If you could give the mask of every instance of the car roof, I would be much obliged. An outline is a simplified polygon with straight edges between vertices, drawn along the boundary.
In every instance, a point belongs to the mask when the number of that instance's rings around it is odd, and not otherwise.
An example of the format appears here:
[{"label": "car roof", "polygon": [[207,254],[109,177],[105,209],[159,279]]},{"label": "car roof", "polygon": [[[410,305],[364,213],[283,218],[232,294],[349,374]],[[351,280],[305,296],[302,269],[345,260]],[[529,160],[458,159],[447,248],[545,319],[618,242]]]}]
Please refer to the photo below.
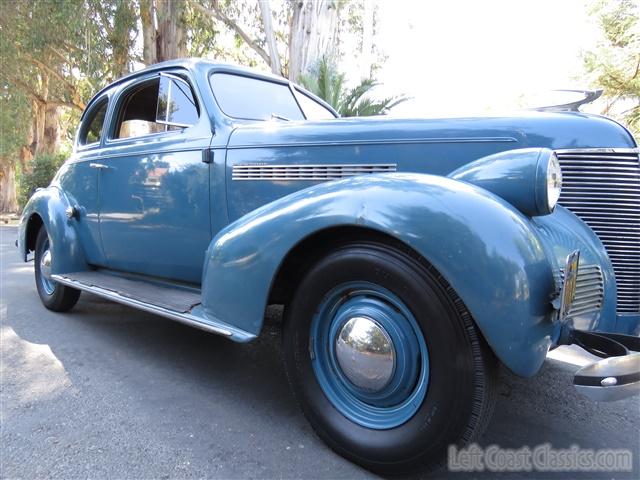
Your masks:
[{"label": "car roof", "polygon": [[[143,69],[133,72],[121,77],[102,88],[95,94],[87,104],[81,117],[84,117],[84,114],[95,101],[99,97],[105,92],[125,82],[150,73],[164,70],[168,68],[183,68],[192,71],[202,71],[206,72],[214,68],[218,68],[226,72],[244,74],[259,78],[262,78],[283,83],[291,83],[286,78],[269,73],[264,73],[253,69],[225,63],[199,58],[181,58],[162,62],[148,66]],[[321,103],[327,103],[320,99]]]}]

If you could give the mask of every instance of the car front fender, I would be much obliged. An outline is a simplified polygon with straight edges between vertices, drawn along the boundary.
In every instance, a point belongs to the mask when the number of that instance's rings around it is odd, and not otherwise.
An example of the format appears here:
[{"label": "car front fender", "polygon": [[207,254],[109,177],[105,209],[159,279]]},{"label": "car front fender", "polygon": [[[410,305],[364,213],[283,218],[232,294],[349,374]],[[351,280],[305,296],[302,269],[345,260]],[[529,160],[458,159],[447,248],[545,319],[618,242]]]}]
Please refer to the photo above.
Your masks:
[{"label": "car front fender", "polygon": [[261,330],[271,284],[284,258],[297,244],[314,233],[333,227],[352,226],[368,228],[394,237],[419,253],[439,271],[462,299],[497,357],[515,373],[526,376],[534,374],[540,367],[558,329],[550,302],[555,287],[551,263],[538,235],[527,218],[502,199],[476,186],[438,176],[399,173],[355,177],[340,181],[325,183],[302,190],[257,209],[226,227],[213,240],[207,251],[202,289],[202,303],[205,314],[255,334]]},{"label": "car front fender", "polygon": [[54,185],[44,189],[38,190],[29,200],[23,211],[19,228],[17,245],[22,258],[26,261],[30,249],[28,241],[30,235],[38,235],[33,226],[38,224],[37,216],[44,226],[51,240],[51,251],[52,259],[51,270],[53,274],[87,270],[88,268],[81,242],[79,240],[74,218],[67,218],[65,211],[70,205],[68,200],[62,191]]}]

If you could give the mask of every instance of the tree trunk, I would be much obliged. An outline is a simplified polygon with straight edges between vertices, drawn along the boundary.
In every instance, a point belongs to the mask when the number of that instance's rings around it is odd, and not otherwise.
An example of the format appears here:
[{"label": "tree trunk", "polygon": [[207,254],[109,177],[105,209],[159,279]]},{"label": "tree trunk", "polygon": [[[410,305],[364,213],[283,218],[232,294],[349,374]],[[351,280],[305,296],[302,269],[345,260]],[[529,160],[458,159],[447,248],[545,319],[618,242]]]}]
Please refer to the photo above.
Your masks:
[{"label": "tree trunk", "polygon": [[156,7],[157,22],[158,26],[156,36],[157,62],[168,60],[187,56],[186,42],[186,38],[183,21],[183,15],[184,3],[180,0],[157,0]]},{"label": "tree trunk", "polygon": [[41,153],[53,154],[57,151],[59,140],[59,111],[57,106],[47,105],[43,108],[44,112],[44,122]]},{"label": "tree trunk", "polygon": [[142,26],[143,42],[143,60],[146,65],[151,65],[157,62],[156,35],[156,31],[154,23],[155,15],[155,11],[154,0],[140,0],[139,6],[140,10],[140,17]]},{"label": "tree trunk", "polygon": [[17,211],[18,207],[16,194],[15,173],[15,168],[10,159],[4,159],[0,159],[0,213],[12,213]]},{"label": "tree trunk", "polygon": [[335,52],[335,43],[338,21],[338,2],[333,0],[295,0],[290,28],[289,47],[289,64],[288,73],[289,79],[296,81],[299,75],[303,73],[323,56],[332,57]]},{"label": "tree trunk", "polygon": [[20,171],[23,173],[31,173],[32,170],[31,161],[33,158],[33,154],[30,148],[26,145],[21,147],[18,155],[18,159],[20,166]]},{"label": "tree trunk", "polygon": [[364,0],[363,23],[363,31],[362,46],[360,70],[361,78],[363,80],[368,79],[372,77],[372,71],[373,37],[373,26],[374,6],[371,1]]},{"label": "tree trunk", "polygon": [[272,25],[272,18],[269,0],[260,0],[259,3],[266,40],[268,46],[270,58],[270,67],[272,72],[277,75],[282,75],[282,71],[279,54],[278,52],[276,39]]},{"label": "tree trunk", "polygon": [[44,147],[45,113],[45,104],[37,101],[33,101],[32,118],[32,124],[29,147],[32,157],[42,152]]}]

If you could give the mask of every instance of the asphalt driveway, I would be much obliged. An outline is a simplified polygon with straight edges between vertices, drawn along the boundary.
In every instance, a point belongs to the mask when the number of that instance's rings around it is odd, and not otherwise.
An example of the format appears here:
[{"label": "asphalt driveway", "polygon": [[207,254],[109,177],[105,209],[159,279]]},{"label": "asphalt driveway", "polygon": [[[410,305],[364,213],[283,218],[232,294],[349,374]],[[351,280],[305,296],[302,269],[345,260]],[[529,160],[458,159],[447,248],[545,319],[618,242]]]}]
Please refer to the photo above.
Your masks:
[{"label": "asphalt driveway", "polygon": [[[33,263],[21,264],[14,246],[16,227],[0,227],[1,301],[0,477],[5,478],[324,478],[361,478],[373,476],[331,452],[311,431],[291,395],[281,366],[278,311],[272,312],[265,333],[254,343],[243,345],[83,293],[78,305],[66,315],[47,311],[39,301],[33,281]],[[633,451],[635,471],[623,474],[598,474],[599,478],[640,478],[640,398],[597,404],[577,396],[570,382],[575,366],[560,360],[548,360],[539,376],[525,381],[504,371],[496,413],[481,444],[513,448],[551,443],[555,448],[624,448]],[[568,350],[558,352],[555,356],[574,363],[585,361]],[[518,473],[517,478],[542,478],[543,473]],[[581,478],[593,478],[595,474],[585,473]]]}]

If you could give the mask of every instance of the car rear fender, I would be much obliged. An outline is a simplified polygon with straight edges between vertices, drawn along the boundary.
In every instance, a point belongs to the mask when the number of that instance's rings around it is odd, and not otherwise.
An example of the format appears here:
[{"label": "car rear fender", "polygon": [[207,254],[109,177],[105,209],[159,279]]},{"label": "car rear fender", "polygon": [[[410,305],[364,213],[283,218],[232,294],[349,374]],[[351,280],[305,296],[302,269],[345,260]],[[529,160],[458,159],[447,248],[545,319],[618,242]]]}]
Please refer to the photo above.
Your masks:
[{"label": "car rear fender", "polygon": [[24,209],[19,229],[17,244],[21,257],[26,261],[29,253],[35,246],[35,239],[40,221],[44,226],[51,240],[51,247],[52,261],[51,270],[54,274],[88,270],[83,248],[78,236],[75,218],[68,218],[65,212],[70,203],[62,191],[58,187],[51,186],[44,189],[38,190],[30,199]]}]

